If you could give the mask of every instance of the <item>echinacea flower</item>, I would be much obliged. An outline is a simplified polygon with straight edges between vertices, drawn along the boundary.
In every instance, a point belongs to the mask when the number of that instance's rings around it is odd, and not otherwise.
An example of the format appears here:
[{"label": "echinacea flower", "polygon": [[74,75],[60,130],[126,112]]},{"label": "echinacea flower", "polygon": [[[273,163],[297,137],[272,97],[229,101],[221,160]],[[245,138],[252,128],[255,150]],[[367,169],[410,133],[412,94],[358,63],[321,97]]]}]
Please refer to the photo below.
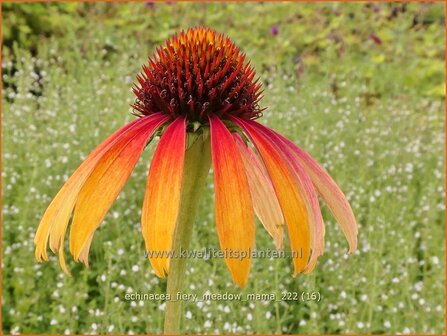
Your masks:
[{"label": "echinacea flower", "polygon": [[[233,258],[226,256],[225,261],[235,283],[243,287],[247,282],[255,240],[255,214],[272,238],[277,248],[283,248],[284,225],[293,252],[294,274],[311,272],[323,251],[325,230],[318,200],[319,194],[338,222],[349,243],[349,253],[357,248],[357,225],[351,208],[345,196],[331,177],[309,154],[275,131],[257,122],[263,111],[258,104],[261,97],[261,83],[255,77],[255,71],[239,48],[226,36],[205,28],[193,28],[175,35],[166,42],[143,67],[133,91],[136,96],[134,111],[138,118],[118,130],[94,150],[66,182],[49,206],[42,219],[35,237],[37,261],[47,260],[47,244],[54,253],[58,253],[62,269],[68,273],[64,258],[64,241],[69,221],[72,216],[69,238],[69,248],[74,260],[88,265],[88,256],[93,235],[129,177],[140,155],[147,144],[156,134],[161,136],[153,156],[149,171],[141,218],[142,232],[148,251],[170,251],[179,210],[186,149],[199,133],[210,145],[214,178],[216,226],[221,249],[248,254],[248,258]],[[169,272],[169,258],[148,257],[158,277],[165,277]]]}]

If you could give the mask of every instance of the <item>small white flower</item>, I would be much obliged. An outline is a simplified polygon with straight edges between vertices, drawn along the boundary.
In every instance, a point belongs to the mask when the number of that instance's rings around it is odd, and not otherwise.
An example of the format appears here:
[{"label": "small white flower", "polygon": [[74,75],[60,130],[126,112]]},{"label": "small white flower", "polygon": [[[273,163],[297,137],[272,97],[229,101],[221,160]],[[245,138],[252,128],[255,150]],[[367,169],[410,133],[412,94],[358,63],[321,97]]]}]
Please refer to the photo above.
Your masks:
[{"label": "small white flower", "polygon": [[416,291],[420,292],[423,288],[423,282],[419,281],[420,282],[415,283],[414,287],[416,290]]},{"label": "small white flower", "polygon": [[20,329],[19,326],[16,326],[14,327],[10,330],[11,334],[16,335],[14,334],[18,334],[20,333]]},{"label": "small white flower", "polygon": [[439,258],[436,256],[432,256],[431,259],[432,264],[437,265],[439,264]]}]

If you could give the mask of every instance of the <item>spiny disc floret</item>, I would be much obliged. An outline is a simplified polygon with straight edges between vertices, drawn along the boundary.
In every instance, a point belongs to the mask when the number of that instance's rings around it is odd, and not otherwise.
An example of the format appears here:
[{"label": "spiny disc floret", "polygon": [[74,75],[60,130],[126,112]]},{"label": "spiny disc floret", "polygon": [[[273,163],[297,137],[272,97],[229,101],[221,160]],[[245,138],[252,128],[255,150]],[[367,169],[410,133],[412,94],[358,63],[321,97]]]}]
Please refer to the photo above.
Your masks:
[{"label": "spiny disc floret", "polygon": [[261,97],[259,78],[255,80],[255,71],[245,59],[245,54],[227,37],[207,28],[192,28],[175,35],[167,41],[164,47],[157,48],[153,57],[149,59],[149,64],[143,66],[143,70],[137,77],[138,82],[133,90],[137,97],[133,106],[138,115],[148,115],[158,112],[164,112],[174,118],[181,115],[186,116],[189,121],[207,121],[208,114],[215,114],[223,118],[227,115],[232,115],[247,119],[257,119],[262,113],[258,103]]}]

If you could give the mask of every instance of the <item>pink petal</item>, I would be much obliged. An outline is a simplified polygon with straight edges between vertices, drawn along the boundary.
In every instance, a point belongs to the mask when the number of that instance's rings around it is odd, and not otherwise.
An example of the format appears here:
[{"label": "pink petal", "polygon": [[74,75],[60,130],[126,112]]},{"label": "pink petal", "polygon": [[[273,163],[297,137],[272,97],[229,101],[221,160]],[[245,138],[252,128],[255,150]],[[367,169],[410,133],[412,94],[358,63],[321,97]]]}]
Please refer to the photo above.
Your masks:
[{"label": "pink petal", "polygon": [[310,259],[307,266],[303,270],[304,274],[310,272],[316,264],[316,259],[323,254],[324,248],[324,236],[325,232],[324,225],[318,200],[317,193],[310,178],[296,158],[294,154],[282,140],[270,129],[254,121],[243,121],[244,124],[248,124],[254,129],[250,132],[254,130],[268,139],[273,143],[277,152],[281,153],[285,162],[291,167],[295,177],[295,183],[297,184],[299,192],[304,202],[307,211],[310,231],[311,245],[312,251]]},{"label": "pink petal", "polygon": [[264,167],[255,153],[245,143],[240,135],[236,133],[233,133],[233,137],[239,149],[245,167],[255,212],[261,222],[266,230],[273,237],[277,249],[283,249],[283,230],[284,220],[278,200],[271,181]]},{"label": "pink petal", "polygon": [[311,155],[306,152],[289,140],[281,135],[275,132],[289,147],[294,152],[300,163],[309,175],[314,185],[339,224],[349,244],[349,249],[348,253],[353,253],[357,248],[357,238],[358,230],[356,220],[350,205],[344,194],[336,183],[323,167],[318,164],[316,160],[311,157]]},{"label": "pink petal", "polygon": [[294,275],[304,271],[309,259],[311,252],[311,244],[308,212],[304,201],[298,186],[296,173],[285,156],[278,147],[275,141],[254,127],[256,123],[238,118],[230,117],[229,119],[241,127],[247,134],[255,146],[263,161],[269,174],[277,196],[287,227],[293,257],[294,267]]}]

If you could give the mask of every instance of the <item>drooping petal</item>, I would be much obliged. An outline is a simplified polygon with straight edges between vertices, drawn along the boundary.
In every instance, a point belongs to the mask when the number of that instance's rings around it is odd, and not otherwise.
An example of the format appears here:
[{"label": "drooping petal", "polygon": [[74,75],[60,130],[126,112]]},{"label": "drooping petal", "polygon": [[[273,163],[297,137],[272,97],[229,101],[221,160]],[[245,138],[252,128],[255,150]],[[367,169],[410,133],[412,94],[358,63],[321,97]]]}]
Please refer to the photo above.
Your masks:
[{"label": "drooping petal", "polygon": [[63,255],[63,243],[69,219],[74,207],[78,193],[83,184],[98,161],[113,143],[127,131],[139,123],[141,123],[144,118],[132,121],[118,130],[110,136],[93,151],[89,155],[75,172],[70,177],[59,191],[46,210],[38,227],[34,241],[36,245],[35,256],[37,261],[48,260],[48,256],[46,250],[48,239],[50,239],[50,248],[55,254],[59,249],[59,260],[64,272],[69,273],[65,263],[65,259]]},{"label": "drooping petal", "polygon": [[299,161],[311,178],[313,183],[326,204],[339,224],[349,244],[349,249],[348,253],[353,253],[357,248],[357,238],[358,230],[356,220],[351,207],[346,197],[337,184],[323,167],[319,165],[317,161],[309,154],[296,145],[291,141],[279,134],[277,134],[289,147],[296,155]]},{"label": "drooping petal", "polygon": [[304,271],[309,259],[310,253],[310,233],[308,213],[307,209],[298,187],[297,178],[293,168],[281,152],[274,139],[270,139],[260,131],[253,127],[253,122],[236,118],[229,118],[244,130],[254,144],[263,160],[272,182],[286,222],[290,243],[294,265],[294,276],[299,273]]},{"label": "drooping petal", "polygon": [[79,256],[79,258],[78,260],[82,263],[86,265],[88,265],[88,257],[91,244],[93,239],[94,233],[92,233],[87,240]]},{"label": "drooping petal", "polygon": [[151,118],[143,118],[141,122],[127,131],[113,143],[97,162],[81,188],[78,195],[74,212],[72,224],[70,230],[70,250],[75,260],[81,261],[88,266],[88,252],[93,234],[97,228],[130,175],[145,145],[147,140],[168,118],[164,116],[159,116]]},{"label": "drooping petal", "polygon": [[239,134],[235,133],[232,135],[238,147],[245,167],[254,209],[257,216],[267,231],[272,237],[278,250],[283,248],[283,230],[284,220],[280,206],[270,178],[255,153],[245,143]]},{"label": "drooping petal", "polygon": [[319,205],[317,192],[309,176],[297,159],[294,153],[278,134],[267,127],[255,122],[250,122],[251,125],[258,131],[262,133],[268,138],[272,139],[277,145],[277,150],[281,152],[289,164],[293,169],[296,175],[298,187],[303,200],[306,206],[309,222],[312,253],[308,264],[303,271],[303,273],[308,273],[312,271],[316,264],[317,258],[323,254],[324,248],[324,241],[325,229],[320,207]]},{"label": "drooping petal", "polygon": [[178,214],[182,183],[186,140],[186,121],[184,117],[179,117],[167,128],[162,136],[153,156],[148,177],[145,196],[142,211],[142,232],[145,242],[147,251],[153,251],[156,257],[149,257],[151,263],[156,273],[159,277],[163,277],[167,276],[169,264],[168,253],[172,246],[172,240]]},{"label": "drooping petal", "polygon": [[221,248],[225,257],[225,261],[235,283],[242,287],[247,284],[251,261],[251,255],[254,245],[254,217],[251,197],[245,169],[238,149],[229,131],[220,119],[215,116],[210,116],[211,148],[214,174],[215,196],[215,209],[217,229]]}]

